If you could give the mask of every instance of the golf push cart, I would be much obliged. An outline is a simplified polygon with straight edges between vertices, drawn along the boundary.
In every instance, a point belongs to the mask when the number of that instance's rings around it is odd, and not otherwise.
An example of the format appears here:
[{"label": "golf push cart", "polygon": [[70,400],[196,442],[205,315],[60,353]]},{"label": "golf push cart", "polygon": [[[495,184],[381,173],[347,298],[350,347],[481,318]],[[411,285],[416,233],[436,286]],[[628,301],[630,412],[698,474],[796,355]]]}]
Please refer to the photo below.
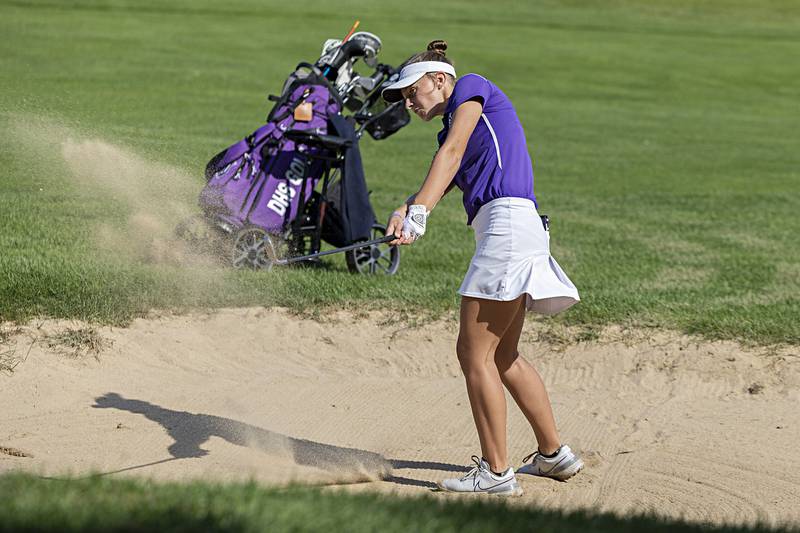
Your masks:
[{"label": "golf push cart", "polygon": [[[354,33],[357,23],[343,41],[328,39],[316,64],[300,63],[286,81],[280,95],[268,97],[275,103],[264,125],[248,136],[214,156],[206,167],[207,182],[198,199],[202,214],[181,223],[176,230],[179,236],[197,247],[212,250],[235,268],[269,269],[274,265],[318,263],[323,255],[344,252],[350,272],[369,274],[394,274],[399,266],[399,247],[389,247],[384,225],[378,223],[370,202],[358,146],[359,140],[365,131],[375,140],[385,139],[406,125],[411,119],[401,102],[386,106],[380,91],[396,74],[395,68],[376,62],[382,41],[375,35],[365,32]],[[369,76],[361,76],[353,70],[358,59],[375,71]],[[336,249],[321,251],[323,240]]]}]

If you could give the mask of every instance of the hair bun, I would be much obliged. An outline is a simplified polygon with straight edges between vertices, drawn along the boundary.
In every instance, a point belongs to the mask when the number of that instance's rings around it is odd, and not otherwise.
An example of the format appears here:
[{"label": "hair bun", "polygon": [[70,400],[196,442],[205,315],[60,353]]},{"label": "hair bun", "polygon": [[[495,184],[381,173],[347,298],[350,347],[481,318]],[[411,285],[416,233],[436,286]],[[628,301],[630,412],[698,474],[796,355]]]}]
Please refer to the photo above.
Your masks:
[{"label": "hair bun", "polygon": [[447,45],[446,41],[442,40],[434,40],[429,43],[426,50],[439,54],[444,57],[446,56]]}]

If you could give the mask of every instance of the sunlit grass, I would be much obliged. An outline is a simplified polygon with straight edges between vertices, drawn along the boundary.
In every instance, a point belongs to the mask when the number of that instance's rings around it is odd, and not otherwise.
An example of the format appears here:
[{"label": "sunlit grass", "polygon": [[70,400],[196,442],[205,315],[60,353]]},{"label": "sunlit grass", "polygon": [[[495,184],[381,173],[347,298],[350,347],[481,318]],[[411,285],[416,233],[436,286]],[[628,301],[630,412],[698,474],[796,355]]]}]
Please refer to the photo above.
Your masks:
[{"label": "sunlit grass", "polygon": [[[341,256],[327,261],[330,268],[241,273],[204,266],[178,266],[98,246],[98,227],[125,228],[141,205],[74,179],[62,160],[59,143],[67,132],[78,140],[96,138],[149,162],[174,168],[187,178],[177,189],[162,183],[164,194],[192,207],[203,182],[203,167],[211,155],[257,128],[267,112],[266,94],[278,92],[283,80],[299,61],[316,59],[323,39],[344,33],[354,19],[384,38],[384,61],[397,63],[435,38],[446,38],[459,73],[477,71],[494,80],[512,99],[524,124],[535,163],[536,189],[542,211],[551,216],[553,253],[581,291],[582,302],[556,320],[572,324],[640,323],[753,342],[800,342],[800,249],[797,245],[800,169],[798,62],[800,13],[795,2],[673,2],[657,7],[648,2],[618,1],[599,5],[577,2],[462,4],[322,2],[268,6],[246,0],[224,8],[210,2],[90,1],[1,3],[0,110],[4,128],[0,136],[0,318],[18,320],[43,315],[122,323],[155,307],[174,309],[243,305],[279,305],[302,309],[336,307],[447,311],[458,306],[457,289],[474,247],[456,192],[433,213],[428,236],[403,252],[397,277],[369,279],[348,274]],[[362,140],[362,151],[373,204],[381,219],[419,185],[430,161],[439,124],[414,123],[387,141]]]}]

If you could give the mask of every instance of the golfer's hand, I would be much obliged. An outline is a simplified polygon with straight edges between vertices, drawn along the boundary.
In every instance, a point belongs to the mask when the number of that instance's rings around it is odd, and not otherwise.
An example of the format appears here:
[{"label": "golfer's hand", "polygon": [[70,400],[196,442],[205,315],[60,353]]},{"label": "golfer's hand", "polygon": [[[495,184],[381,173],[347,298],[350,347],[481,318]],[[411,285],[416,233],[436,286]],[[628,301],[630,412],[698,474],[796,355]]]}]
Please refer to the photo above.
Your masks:
[{"label": "golfer's hand", "polygon": [[402,232],[404,220],[407,212],[407,205],[404,205],[395,210],[390,216],[387,225],[386,236],[393,235],[398,238],[388,243],[392,246],[404,244],[409,244],[414,241],[403,238]]},{"label": "golfer's hand", "polygon": [[403,238],[413,242],[421,237],[425,234],[427,219],[429,212],[424,204],[413,204],[408,207],[408,211],[403,223],[402,234]]}]

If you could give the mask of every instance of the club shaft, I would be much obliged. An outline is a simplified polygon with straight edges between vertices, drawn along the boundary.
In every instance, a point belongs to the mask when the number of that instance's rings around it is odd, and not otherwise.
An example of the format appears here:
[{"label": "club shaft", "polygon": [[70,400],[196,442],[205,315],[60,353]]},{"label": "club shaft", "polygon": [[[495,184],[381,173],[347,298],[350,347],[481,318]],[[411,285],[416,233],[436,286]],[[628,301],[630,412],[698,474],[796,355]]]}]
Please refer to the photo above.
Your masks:
[{"label": "club shaft", "polygon": [[386,243],[398,238],[390,234],[388,235],[377,239],[355,243],[350,245],[334,249],[307,255],[278,260],[275,263],[279,265],[289,264],[317,258],[332,254],[344,252],[374,245]]}]

